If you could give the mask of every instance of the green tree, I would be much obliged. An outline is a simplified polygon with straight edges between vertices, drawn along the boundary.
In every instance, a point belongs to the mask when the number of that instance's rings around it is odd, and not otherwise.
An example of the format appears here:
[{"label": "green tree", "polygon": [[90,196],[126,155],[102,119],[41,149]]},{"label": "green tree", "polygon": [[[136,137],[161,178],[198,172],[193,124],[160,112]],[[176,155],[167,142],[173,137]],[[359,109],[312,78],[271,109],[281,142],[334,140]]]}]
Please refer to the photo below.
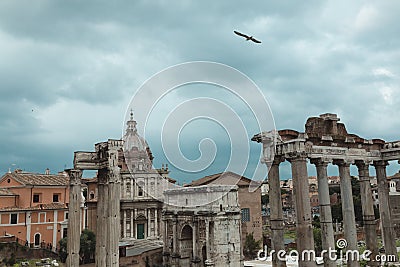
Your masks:
[{"label": "green tree", "polygon": [[61,262],[64,262],[65,263],[67,256],[67,238],[66,237],[62,238],[59,242],[59,255]]},{"label": "green tree", "polygon": [[83,263],[89,263],[93,261],[95,253],[96,243],[96,238],[95,234],[91,231],[87,229],[86,229],[81,233],[80,240],[80,256],[82,260]]},{"label": "green tree", "polygon": [[319,253],[322,251],[322,242],[321,229],[319,228],[313,228],[313,232],[315,248],[316,252]]},{"label": "green tree", "polygon": [[244,256],[248,259],[252,259],[256,258],[258,250],[261,248],[261,240],[256,241],[254,238],[253,233],[249,234],[247,234],[246,237],[244,246],[243,250]]},{"label": "green tree", "polygon": [[315,216],[314,215],[312,224],[314,228],[321,228],[320,222],[320,218],[319,216]]},{"label": "green tree", "polygon": [[[86,229],[81,233],[80,240],[80,256],[82,263],[89,263],[94,261],[95,250],[96,246],[96,239],[95,234],[91,231],[87,229]],[[67,257],[67,238],[65,237],[59,241],[59,255],[62,262],[65,262]]]}]

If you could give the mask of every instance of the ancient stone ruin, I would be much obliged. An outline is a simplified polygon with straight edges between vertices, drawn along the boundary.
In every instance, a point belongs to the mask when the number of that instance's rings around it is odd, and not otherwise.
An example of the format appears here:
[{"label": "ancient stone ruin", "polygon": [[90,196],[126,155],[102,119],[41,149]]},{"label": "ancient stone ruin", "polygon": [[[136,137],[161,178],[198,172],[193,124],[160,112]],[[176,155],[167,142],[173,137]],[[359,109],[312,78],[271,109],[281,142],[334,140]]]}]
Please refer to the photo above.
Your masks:
[{"label": "ancient stone ruin", "polygon": [[[359,175],[363,217],[367,248],[372,252],[371,259],[378,253],[377,248],[376,222],[374,213],[369,170],[370,165],[375,166],[378,183],[379,207],[385,251],[387,255],[397,255],[394,236],[395,236],[389,209],[389,196],[386,172],[386,167],[390,160],[400,160],[400,149],[399,142],[386,142],[380,139],[367,140],[356,135],[348,133],[344,124],[340,123],[336,114],[323,114],[318,117],[310,117],[305,124],[305,132],[300,132],[293,130],[281,130],[277,132],[266,132],[255,135],[251,140],[264,144],[264,162],[272,165],[268,175],[270,191],[272,249],[277,250],[284,249],[282,203],[279,182],[279,164],[287,159],[291,164],[295,201],[297,236],[297,251],[314,250],[314,245],[311,210],[308,194],[308,184],[307,161],[315,165],[317,170],[318,188],[320,207],[320,216],[322,235],[322,249],[335,248],[334,236],[327,176],[327,166],[332,163],[339,168],[344,230],[344,235],[348,244],[346,249],[357,250],[357,240],[350,171],[350,165],[357,165]],[[314,261],[303,261],[300,256],[299,266],[316,266]],[[273,261],[274,266],[286,266],[285,262],[274,256]],[[275,140],[275,157],[271,159],[271,140]],[[325,266],[336,266],[325,254]],[[349,260],[348,266],[359,266],[359,262]],[[370,265],[377,265],[377,262],[371,262]]]}]

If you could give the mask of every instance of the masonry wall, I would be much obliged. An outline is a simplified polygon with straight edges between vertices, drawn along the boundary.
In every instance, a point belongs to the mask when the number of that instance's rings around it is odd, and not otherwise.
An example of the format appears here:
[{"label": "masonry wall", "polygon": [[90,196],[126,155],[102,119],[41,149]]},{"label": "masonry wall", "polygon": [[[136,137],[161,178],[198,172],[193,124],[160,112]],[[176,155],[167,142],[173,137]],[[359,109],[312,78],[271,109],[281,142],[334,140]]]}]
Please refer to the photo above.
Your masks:
[{"label": "masonry wall", "polygon": [[262,231],[262,226],[261,203],[261,189],[259,188],[253,192],[249,192],[248,186],[243,187],[239,187],[238,192],[238,198],[240,209],[243,211],[244,208],[248,208],[250,212],[250,221],[242,221],[242,234],[241,236],[242,242],[243,245],[247,234],[253,233],[255,240],[263,240]]}]

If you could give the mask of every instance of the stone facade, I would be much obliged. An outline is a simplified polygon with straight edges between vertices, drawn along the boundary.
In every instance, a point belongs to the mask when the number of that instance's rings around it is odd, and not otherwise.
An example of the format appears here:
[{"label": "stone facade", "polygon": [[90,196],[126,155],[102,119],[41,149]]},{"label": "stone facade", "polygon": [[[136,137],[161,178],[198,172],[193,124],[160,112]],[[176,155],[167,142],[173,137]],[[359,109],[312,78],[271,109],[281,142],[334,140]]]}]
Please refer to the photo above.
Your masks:
[{"label": "stone facade", "polygon": [[[68,213],[68,207],[70,194],[68,175],[65,173],[53,174],[47,169],[44,174],[32,173],[19,170],[11,171],[0,178],[0,236],[15,236],[20,242],[20,244],[32,247],[43,247],[56,251],[59,241],[67,235]],[[85,224],[85,218],[83,215],[78,223],[78,228],[82,229]],[[83,199],[79,198],[79,205],[82,210],[82,200]],[[81,192],[81,188],[79,184],[79,192]]]},{"label": "stone facade", "polygon": [[225,172],[204,177],[194,181],[186,186],[187,187],[193,186],[210,185],[210,184],[215,185],[221,184],[222,185],[238,185],[238,196],[239,206],[241,210],[241,218],[242,234],[241,241],[244,245],[247,234],[253,234],[254,240],[263,240],[262,229],[261,202],[261,187],[259,187],[255,190],[250,190],[252,181],[250,179],[232,172]]},{"label": "stone facade", "polygon": [[[163,219],[165,224],[163,258],[165,266],[178,267],[197,266],[234,267],[238,267],[242,266],[241,231],[240,226],[241,217],[238,202],[238,192],[236,186],[210,185],[205,186],[201,186],[166,190],[165,194],[167,202],[171,204],[165,207],[163,211]],[[224,192],[223,197],[206,205],[196,206],[200,199],[217,199],[216,195],[219,195]]]}]

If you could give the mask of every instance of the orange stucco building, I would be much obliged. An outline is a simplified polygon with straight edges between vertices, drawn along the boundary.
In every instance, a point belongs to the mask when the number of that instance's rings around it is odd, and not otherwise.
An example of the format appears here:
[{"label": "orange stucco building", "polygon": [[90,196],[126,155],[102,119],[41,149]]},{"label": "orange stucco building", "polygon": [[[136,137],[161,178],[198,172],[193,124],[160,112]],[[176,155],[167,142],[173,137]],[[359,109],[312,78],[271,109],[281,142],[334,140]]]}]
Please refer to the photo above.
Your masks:
[{"label": "orange stucco building", "polygon": [[[0,236],[14,236],[30,247],[46,247],[55,250],[59,240],[67,235],[69,192],[69,178],[65,173],[51,174],[47,169],[45,174],[39,174],[23,172],[20,169],[15,171],[7,173],[0,179]],[[85,226],[83,221],[82,226]]]}]

